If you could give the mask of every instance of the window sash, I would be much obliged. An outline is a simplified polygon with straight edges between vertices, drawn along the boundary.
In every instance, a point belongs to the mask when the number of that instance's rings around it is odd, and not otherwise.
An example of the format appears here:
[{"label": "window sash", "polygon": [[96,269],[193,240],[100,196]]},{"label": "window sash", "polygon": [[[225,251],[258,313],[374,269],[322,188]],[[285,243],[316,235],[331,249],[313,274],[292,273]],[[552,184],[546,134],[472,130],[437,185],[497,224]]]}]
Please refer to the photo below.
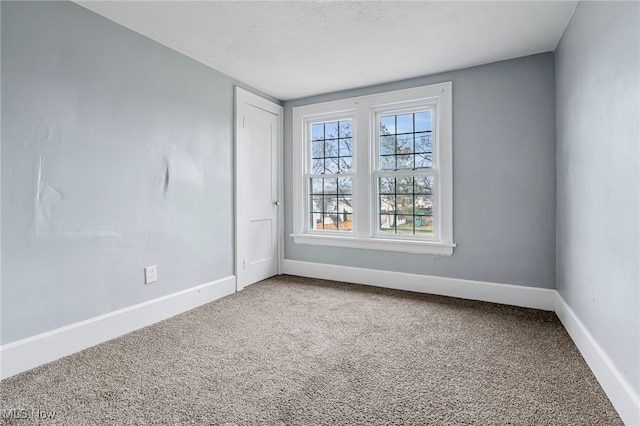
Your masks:
[{"label": "window sash", "polygon": [[[438,179],[437,154],[438,129],[437,124],[437,105],[432,101],[409,101],[404,103],[378,106],[374,107],[372,114],[373,139],[372,143],[374,150],[372,169],[373,187],[375,195],[371,201],[372,211],[373,237],[383,239],[397,239],[419,241],[439,241],[439,224],[440,220],[438,200],[439,192],[437,188]],[[380,162],[383,155],[381,147],[382,137],[381,131],[382,117],[396,116],[395,122],[397,126],[397,116],[427,112],[431,113],[431,125],[429,133],[431,140],[431,168],[418,168],[382,169]],[[384,195],[380,191],[379,183],[381,178],[407,179],[417,177],[429,177],[434,181],[429,196],[431,203],[431,214],[427,215],[431,222],[431,236],[426,232],[422,235],[416,234],[416,223],[422,224],[420,214],[416,215],[415,206],[415,188],[412,188],[413,208],[411,214],[399,214],[397,210],[398,196],[407,199],[407,192],[388,194],[388,199],[395,199],[395,213],[386,215],[386,220],[393,220],[393,233],[382,232],[382,222],[385,217],[382,212],[381,200]],[[397,157],[397,135],[411,135],[414,140],[411,155],[416,155],[415,140],[415,135],[428,132],[416,131],[415,114],[412,126],[412,132],[398,132],[398,128],[394,128],[393,135],[396,139],[396,146],[393,155]],[[398,233],[399,228],[398,221],[399,216],[405,218],[410,217],[413,222],[412,233]],[[397,190],[397,186],[393,187]]]}]

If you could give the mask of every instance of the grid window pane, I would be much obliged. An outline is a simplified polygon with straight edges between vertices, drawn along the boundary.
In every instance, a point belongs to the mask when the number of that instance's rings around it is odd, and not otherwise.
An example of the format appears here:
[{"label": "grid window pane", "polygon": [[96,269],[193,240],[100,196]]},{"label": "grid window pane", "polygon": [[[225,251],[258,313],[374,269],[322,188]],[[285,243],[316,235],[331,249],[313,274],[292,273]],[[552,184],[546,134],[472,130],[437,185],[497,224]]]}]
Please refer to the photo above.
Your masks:
[{"label": "grid window pane", "polygon": [[333,122],[325,123],[325,134],[324,136],[325,140],[330,139],[334,139],[338,138],[339,132],[338,130],[339,126],[339,122],[335,121],[337,122]]},{"label": "grid window pane", "polygon": [[432,111],[426,111],[420,112],[415,114],[415,132],[424,132],[432,130]]},{"label": "grid window pane", "polygon": [[405,154],[414,152],[413,137],[413,133],[408,135],[397,135],[397,141],[396,154]]},{"label": "grid window pane", "polygon": [[413,133],[414,129],[413,122],[414,114],[405,114],[396,116],[397,134],[409,133]]},{"label": "grid window pane", "polygon": [[318,124],[313,124],[312,127],[312,140],[323,140],[324,138],[324,126],[323,122]]},{"label": "grid window pane", "polygon": [[352,139],[350,138],[344,138],[339,140],[339,155],[343,157],[351,157],[352,155]]},{"label": "grid window pane", "polygon": [[395,214],[395,195],[381,195],[380,197],[379,208],[380,213],[388,213]]},{"label": "grid window pane", "polygon": [[421,153],[419,154],[415,154],[415,169],[425,169],[432,168],[432,154],[430,153]]},{"label": "grid window pane", "polygon": [[332,174],[347,173],[351,171],[353,155],[352,124],[352,120],[341,120],[329,122],[312,124],[311,129],[312,134],[311,147],[311,172],[314,174]]},{"label": "grid window pane", "polygon": [[423,237],[430,237],[434,235],[433,218],[433,176],[397,176],[393,177],[385,176],[378,178],[378,232],[382,234],[413,235]]},{"label": "grid window pane", "polygon": [[412,177],[398,177],[396,180],[396,192],[399,193],[413,193],[414,191],[413,186],[413,182],[414,178]]},{"label": "grid window pane", "polygon": [[395,134],[395,127],[396,129],[395,122],[395,116],[387,116],[385,117],[381,117],[380,122],[380,134],[383,135],[388,135]]},{"label": "grid window pane", "polygon": [[324,173],[324,159],[313,159],[312,162],[312,173],[316,174],[320,174]]},{"label": "grid window pane", "polygon": [[330,174],[337,174],[339,171],[339,158],[335,157],[329,157],[325,159],[325,169],[323,173]]},{"label": "grid window pane", "polygon": [[396,195],[396,213],[405,215],[408,214],[413,214],[413,205],[414,201],[413,199],[413,195]]},{"label": "grid window pane", "polygon": [[396,166],[396,170],[410,170],[414,169],[414,157],[413,153],[408,155],[397,155],[396,158],[397,163]]},{"label": "grid window pane", "polygon": [[380,155],[391,155],[395,154],[396,150],[396,137],[392,135],[390,136],[381,136],[380,141]]},{"label": "grid window pane", "polygon": [[322,140],[318,141],[313,141],[312,144],[312,158],[315,159],[321,159],[325,156],[324,153],[324,142],[325,141]]},{"label": "grid window pane", "polygon": [[380,169],[383,170],[395,170],[396,168],[396,156],[394,155],[384,155],[380,157]]},{"label": "grid window pane", "polygon": [[332,140],[326,140],[325,143],[325,147],[324,156],[327,157],[338,157],[338,140],[334,139],[330,139]]},{"label": "grid window pane", "polygon": [[433,167],[432,160],[433,147],[432,138],[432,111],[422,111],[413,113],[393,115],[379,117],[380,136],[378,140],[379,170],[403,170],[428,169]]},{"label": "grid window pane", "polygon": [[431,133],[415,133],[415,152],[420,153],[426,152],[431,153],[432,151],[432,137]]},{"label": "grid window pane", "polygon": [[353,187],[353,181],[352,177],[326,177],[324,178],[309,178],[309,185],[310,190],[309,203],[309,228],[314,230],[337,231],[351,231],[353,228],[353,199],[352,195]]},{"label": "grid window pane", "polygon": [[338,181],[338,192],[339,194],[348,195],[352,194],[352,180],[351,176],[346,178],[339,178]]},{"label": "grid window pane", "polygon": [[323,194],[323,179],[321,178],[311,178],[310,181],[310,193],[313,194]]},{"label": "grid window pane", "polygon": [[352,135],[352,124],[351,120],[347,120],[345,121],[340,121],[339,124],[339,137],[342,138],[350,138]]},{"label": "grid window pane", "polygon": [[352,157],[342,157],[340,158],[339,159],[339,173],[347,173],[351,171],[352,165]]},{"label": "grid window pane", "polygon": [[419,176],[414,178],[415,188],[415,192],[421,194],[433,194],[433,184],[434,186],[433,176]]},{"label": "grid window pane", "polygon": [[379,180],[379,193],[382,194],[393,194],[396,192],[395,185],[395,177],[381,177]]}]

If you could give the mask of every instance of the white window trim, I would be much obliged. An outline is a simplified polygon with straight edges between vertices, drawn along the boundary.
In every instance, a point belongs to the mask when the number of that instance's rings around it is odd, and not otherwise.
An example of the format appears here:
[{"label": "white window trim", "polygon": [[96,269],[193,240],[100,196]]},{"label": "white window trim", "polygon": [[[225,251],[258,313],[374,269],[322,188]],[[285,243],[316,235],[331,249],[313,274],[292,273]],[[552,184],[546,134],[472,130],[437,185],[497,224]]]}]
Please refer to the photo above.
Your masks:
[{"label": "white window trim", "polygon": [[[294,243],[328,246],[451,256],[456,245],[453,241],[452,122],[452,82],[445,82],[437,84],[408,89],[297,107],[293,109],[293,232]],[[437,171],[436,190],[437,203],[436,240],[422,240],[376,235],[376,211],[374,166],[377,160],[373,141],[376,133],[375,116],[377,112],[395,108],[394,104],[400,108],[425,102],[436,105],[435,125],[438,130],[434,142],[434,167]],[[305,135],[309,123],[326,118],[345,115],[353,117],[353,146],[354,154],[352,171],[354,175],[353,197],[354,209],[354,233],[342,233],[310,232],[307,227],[305,178],[308,145]]]}]

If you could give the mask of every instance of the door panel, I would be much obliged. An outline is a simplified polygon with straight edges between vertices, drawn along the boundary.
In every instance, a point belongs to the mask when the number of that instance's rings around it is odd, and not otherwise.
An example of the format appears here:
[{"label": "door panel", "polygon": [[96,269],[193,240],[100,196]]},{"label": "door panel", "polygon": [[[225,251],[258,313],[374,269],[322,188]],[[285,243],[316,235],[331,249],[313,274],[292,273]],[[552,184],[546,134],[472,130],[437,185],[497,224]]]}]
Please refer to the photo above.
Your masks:
[{"label": "door panel", "polygon": [[236,187],[236,264],[237,290],[243,289],[247,285],[278,274],[279,213],[278,200],[279,194],[278,177],[279,131],[280,115],[262,109],[240,96],[237,92]]}]

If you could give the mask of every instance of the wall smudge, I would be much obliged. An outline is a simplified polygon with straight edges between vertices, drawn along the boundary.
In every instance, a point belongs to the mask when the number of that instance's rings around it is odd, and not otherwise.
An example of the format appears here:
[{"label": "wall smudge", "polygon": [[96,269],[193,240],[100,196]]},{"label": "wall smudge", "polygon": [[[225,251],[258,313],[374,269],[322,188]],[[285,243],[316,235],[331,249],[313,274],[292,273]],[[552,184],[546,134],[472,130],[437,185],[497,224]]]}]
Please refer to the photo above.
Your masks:
[{"label": "wall smudge", "polygon": [[164,162],[165,172],[164,180],[163,193],[165,197],[167,193],[168,192],[170,177],[169,170],[169,166],[168,162],[166,158],[164,158]]}]

